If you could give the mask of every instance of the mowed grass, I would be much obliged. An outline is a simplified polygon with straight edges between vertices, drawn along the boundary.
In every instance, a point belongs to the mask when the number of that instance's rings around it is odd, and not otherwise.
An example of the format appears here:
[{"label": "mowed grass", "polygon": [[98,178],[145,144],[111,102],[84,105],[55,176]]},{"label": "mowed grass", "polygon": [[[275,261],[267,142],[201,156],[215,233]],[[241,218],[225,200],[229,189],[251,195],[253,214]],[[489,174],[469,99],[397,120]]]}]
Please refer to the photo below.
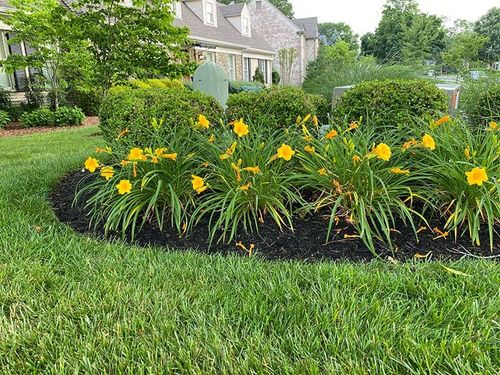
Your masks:
[{"label": "mowed grass", "polygon": [[[60,176],[80,166],[85,157],[101,142],[94,127],[21,137],[0,139],[0,372],[7,374],[45,373],[133,374],[150,373],[215,374],[473,374],[497,374],[500,368],[500,294],[500,267],[496,262],[471,260],[445,264],[431,263],[397,265],[378,262],[367,264],[332,263],[314,264],[269,262],[254,258],[212,256],[133,247],[120,243],[110,244],[77,234],[58,222],[51,211],[47,195]],[[471,276],[449,273],[443,266],[461,271]]]}]

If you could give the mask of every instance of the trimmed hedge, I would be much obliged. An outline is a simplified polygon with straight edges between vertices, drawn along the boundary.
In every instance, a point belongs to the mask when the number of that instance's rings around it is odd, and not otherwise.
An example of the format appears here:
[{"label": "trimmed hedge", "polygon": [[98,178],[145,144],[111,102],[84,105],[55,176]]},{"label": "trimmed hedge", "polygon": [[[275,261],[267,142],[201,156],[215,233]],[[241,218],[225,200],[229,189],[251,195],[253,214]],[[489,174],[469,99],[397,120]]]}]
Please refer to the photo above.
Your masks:
[{"label": "trimmed hedge", "polygon": [[224,117],[224,111],[214,98],[203,94],[185,89],[122,89],[111,91],[102,103],[100,114],[100,127],[104,138],[108,144],[113,143],[119,134],[128,128],[127,141],[132,144],[143,145],[148,143],[152,119],[164,119],[164,126],[190,126],[193,121],[197,121],[199,115],[203,114],[213,123]]},{"label": "trimmed hedge", "polygon": [[308,114],[315,115],[322,119],[326,118],[328,106],[324,98],[306,93],[301,89],[294,87],[277,87],[258,92],[246,92],[230,95],[227,104],[227,113],[230,120],[241,118],[252,121],[263,121],[267,122],[269,126],[278,127],[286,127],[295,123],[298,116],[304,117]]},{"label": "trimmed hedge", "polygon": [[432,83],[424,80],[387,80],[385,81],[373,81],[361,83],[346,92],[338,101],[333,111],[333,118],[338,121],[355,121],[362,117],[368,120],[369,124],[381,130],[403,126],[413,121],[414,117],[427,118],[435,118],[448,111],[448,100],[446,94]]},{"label": "trimmed hedge", "polygon": [[57,125],[61,126],[70,125],[81,125],[85,118],[83,111],[77,107],[71,107],[61,106],[54,112],[48,108],[44,107],[31,112],[26,112],[21,115],[20,119],[21,123],[25,128],[41,126],[48,126]]},{"label": "trimmed hedge", "polygon": [[81,109],[77,107],[70,108],[72,107],[60,106],[54,113],[54,121],[56,125],[64,126],[65,125],[81,125],[85,119],[85,115]]},{"label": "trimmed hedge", "polygon": [[243,92],[259,92],[265,89],[265,85],[264,84],[260,82],[238,81],[230,81],[229,84],[229,93],[231,94],[235,94]]},{"label": "trimmed hedge", "polygon": [[492,121],[500,122],[500,75],[493,76],[485,79],[481,79],[477,81],[470,80],[465,82],[463,88],[460,103],[460,108],[467,118],[471,125],[476,126],[484,126]]}]

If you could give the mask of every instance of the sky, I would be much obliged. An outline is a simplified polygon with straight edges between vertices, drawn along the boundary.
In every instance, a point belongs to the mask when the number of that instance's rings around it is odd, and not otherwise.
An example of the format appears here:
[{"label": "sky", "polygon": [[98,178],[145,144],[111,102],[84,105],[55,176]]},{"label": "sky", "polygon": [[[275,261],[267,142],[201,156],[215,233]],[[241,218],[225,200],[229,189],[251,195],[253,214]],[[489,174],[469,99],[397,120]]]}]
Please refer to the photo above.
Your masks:
[{"label": "sky", "polygon": [[[373,32],[376,28],[381,17],[382,10],[385,0],[290,0],[294,8],[296,18],[317,16],[320,22],[344,22],[350,25],[357,34],[362,35],[368,32]],[[469,21],[475,21],[483,15],[491,8],[496,6],[500,8],[500,0],[418,0],[421,10],[426,13],[433,14],[446,17],[449,24],[458,19],[465,19]]]}]

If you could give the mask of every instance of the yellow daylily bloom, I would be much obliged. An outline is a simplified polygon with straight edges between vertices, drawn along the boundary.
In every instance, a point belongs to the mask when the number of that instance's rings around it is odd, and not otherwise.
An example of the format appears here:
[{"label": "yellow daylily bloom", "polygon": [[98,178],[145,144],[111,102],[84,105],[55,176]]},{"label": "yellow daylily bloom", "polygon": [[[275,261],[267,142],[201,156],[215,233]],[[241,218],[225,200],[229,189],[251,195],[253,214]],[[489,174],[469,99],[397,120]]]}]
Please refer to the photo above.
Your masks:
[{"label": "yellow daylily bloom", "polygon": [[387,144],[383,143],[381,143],[375,147],[372,152],[377,158],[385,161],[389,161],[391,157],[392,153],[390,148]]},{"label": "yellow daylily bloom", "polygon": [[166,154],[162,155],[162,158],[171,160],[176,161],[177,159],[178,154],[176,153],[168,153],[170,154]]},{"label": "yellow daylily bloom", "polygon": [[99,162],[97,159],[90,157],[88,157],[85,162],[84,164],[85,170],[86,168],[89,172],[94,173],[99,166]]},{"label": "yellow daylily bloom", "polygon": [[422,138],[422,145],[427,148],[431,150],[435,150],[436,146],[436,144],[434,138],[430,135],[426,133]]},{"label": "yellow daylily bloom", "polygon": [[164,156],[162,155],[168,151],[168,149],[166,148],[157,148],[159,149],[155,149],[155,156],[159,157]]},{"label": "yellow daylily bloom", "polygon": [[413,138],[403,144],[403,150],[407,150],[414,146],[418,144],[418,142]]},{"label": "yellow daylily bloom", "polygon": [[290,161],[295,153],[295,151],[288,145],[284,144],[278,149],[277,153],[277,157],[285,160],[286,161]]},{"label": "yellow daylily bloom", "polygon": [[134,148],[132,149],[131,149],[128,156],[128,160],[132,161],[145,160],[146,158],[147,157],[143,154],[143,150],[139,148]]},{"label": "yellow daylily bloom", "polygon": [[240,187],[239,189],[243,191],[248,191],[252,185],[250,182],[249,183]]},{"label": "yellow daylily bloom", "polygon": [[209,143],[214,143],[215,141],[215,135],[213,134],[212,133],[208,140]]},{"label": "yellow daylily bloom", "polygon": [[244,171],[250,172],[256,174],[261,173],[260,167],[259,166],[256,166],[252,167],[247,167],[243,168],[243,172]]},{"label": "yellow daylily bloom", "polygon": [[433,123],[433,127],[435,128],[445,123],[450,121],[451,117],[448,115],[446,115]]},{"label": "yellow daylily bloom", "polygon": [[128,194],[131,193],[132,187],[132,185],[129,180],[121,180],[116,186],[117,189],[119,194],[122,195]]},{"label": "yellow daylily bloom", "polygon": [[110,180],[114,175],[114,168],[111,166],[107,166],[102,168],[101,169],[100,175],[106,179],[106,180]]},{"label": "yellow daylily bloom", "polygon": [[322,168],[317,171],[320,176],[326,176],[328,174],[326,169],[324,168]]},{"label": "yellow daylily bloom", "polygon": [[198,123],[197,124],[198,128],[203,129],[207,129],[210,127],[210,123],[208,119],[203,115],[200,114],[198,119]]},{"label": "yellow daylily bloom", "polygon": [[206,185],[204,179],[201,177],[194,175],[192,175],[192,184],[193,190],[194,190],[199,194],[200,194],[205,191],[208,187],[208,185]]},{"label": "yellow daylily bloom", "polygon": [[352,122],[349,126],[346,131],[351,131],[358,128],[359,126],[358,122],[357,121],[353,121],[355,122]]},{"label": "yellow daylily bloom", "polygon": [[234,122],[233,126],[233,130],[235,134],[237,134],[240,138],[245,136],[249,134],[249,127],[243,121],[243,119],[239,119],[241,120]]},{"label": "yellow daylily bloom", "polygon": [[304,147],[304,151],[308,153],[313,154],[315,153],[315,148],[309,145],[307,145]]},{"label": "yellow daylily bloom", "polygon": [[316,128],[319,124],[318,118],[315,114],[312,119],[313,124]]},{"label": "yellow daylily bloom", "polygon": [[352,157],[352,161],[355,163],[359,163],[357,162],[361,161],[361,158],[357,155],[355,155]]},{"label": "yellow daylily bloom", "polygon": [[464,173],[467,177],[467,181],[470,186],[475,185],[482,186],[482,184],[488,180],[488,177],[485,168],[475,167],[470,171]]},{"label": "yellow daylily bloom", "polygon": [[326,134],[325,138],[328,139],[332,139],[338,135],[338,132],[335,130],[331,130],[330,132]]},{"label": "yellow daylily bloom", "polygon": [[498,122],[493,121],[489,123],[489,129],[492,130],[496,130],[500,129],[497,123]]},{"label": "yellow daylily bloom", "polygon": [[225,153],[220,156],[221,161],[222,160],[225,160],[232,156],[234,152],[235,151],[237,146],[237,142],[234,142],[231,146],[231,147],[227,149]]},{"label": "yellow daylily bloom", "polygon": [[129,129],[127,128],[125,129],[119,133],[117,137],[116,136],[116,140],[118,140],[123,137],[129,133],[130,133]]},{"label": "yellow daylily bloom", "polygon": [[395,174],[399,174],[408,175],[410,174],[410,170],[402,169],[398,167],[397,168],[393,168],[391,169],[391,173]]}]

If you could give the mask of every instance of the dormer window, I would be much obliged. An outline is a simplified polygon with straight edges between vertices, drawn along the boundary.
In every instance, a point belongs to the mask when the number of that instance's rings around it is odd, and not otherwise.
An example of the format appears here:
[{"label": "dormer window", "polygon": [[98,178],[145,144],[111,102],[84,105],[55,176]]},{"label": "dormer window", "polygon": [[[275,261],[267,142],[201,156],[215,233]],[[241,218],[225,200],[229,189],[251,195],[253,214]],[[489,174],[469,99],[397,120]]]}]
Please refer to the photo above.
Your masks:
[{"label": "dormer window", "polygon": [[248,17],[243,17],[242,20],[242,34],[245,36],[249,36],[251,35],[250,26],[250,21]]},{"label": "dormer window", "polygon": [[205,4],[205,23],[211,25],[215,25],[215,5],[213,2],[207,1]]}]

